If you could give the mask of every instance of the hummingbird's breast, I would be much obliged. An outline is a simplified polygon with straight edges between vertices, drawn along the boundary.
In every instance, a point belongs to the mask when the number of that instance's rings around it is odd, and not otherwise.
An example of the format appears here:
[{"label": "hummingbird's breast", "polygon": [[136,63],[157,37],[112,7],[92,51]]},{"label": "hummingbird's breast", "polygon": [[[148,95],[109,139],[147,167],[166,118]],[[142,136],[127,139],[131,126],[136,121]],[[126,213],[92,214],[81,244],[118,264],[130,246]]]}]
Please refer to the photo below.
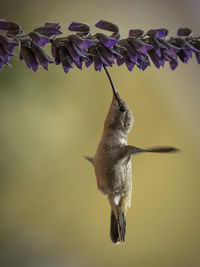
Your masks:
[{"label": "hummingbird's breast", "polygon": [[103,137],[98,146],[94,159],[94,168],[96,176],[98,189],[105,194],[117,194],[124,195],[132,189],[132,170],[130,157],[122,160],[120,160],[120,154],[124,146],[127,145],[127,140],[121,137],[116,140],[112,137],[112,140],[109,140],[109,137]]}]

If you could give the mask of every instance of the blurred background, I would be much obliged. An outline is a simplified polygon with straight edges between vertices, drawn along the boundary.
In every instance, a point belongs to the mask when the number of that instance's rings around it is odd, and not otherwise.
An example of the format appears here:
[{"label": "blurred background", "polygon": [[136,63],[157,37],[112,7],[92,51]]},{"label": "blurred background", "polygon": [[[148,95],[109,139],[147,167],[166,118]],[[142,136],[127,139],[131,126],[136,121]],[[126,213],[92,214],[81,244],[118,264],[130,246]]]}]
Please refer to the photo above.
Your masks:
[{"label": "blurred background", "polygon": [[[181,64],[173,73],[167,65],[159,70],[153,66],[144,72],[137,70],[130,72],[124,66],[111,68],[110,72],[120,94],[134,112],[135,124],[129,136],[129,143],[143,147],[158,145],[171,145],[181,149],[181,153],[168,155],[139,155],[133,159],[133,197],[132,206],[127,215],[127,234],[125,243],[118,246],[112,244],[109,237],[110,208],[107,199],[97,189],[93,168],[82,156],[94,154],[102,132],[103,123],[111,101],[112,94],[110,86],[104,72],[95,72],[92,67],[81,71],[77,69],[72,70],[66,75],[60,66],[49,66],[49,73],[40,68],[37,73],[32,72],[16,57],[13,61],[13,68],[7,68],[0,72],[0,214],[0,241],[1,253],[0,267],[33,267],[96,266],[175,267],[193,267],[200,266],[200,218],[199,211],[200,167],[199,160],[200,156],[199,97],[200,68],[194,58],[187,64]],[[177,28],[186,26],[191,27],[196,35],[200,34],[199,20],[200,0],[164,0],[84,1],[68,0],[46,1],[8,0],[1,2],[0,17],[21,24],[26,32],[30,31],[46,22],[60,22],[64,33],[73,20],[87,23],[93,25],[102,18],[120,25],[122,36],[126,36],[130,28],[140,28],[144,30],[161,27],[169,29],[171,35],[176,34]]]}]

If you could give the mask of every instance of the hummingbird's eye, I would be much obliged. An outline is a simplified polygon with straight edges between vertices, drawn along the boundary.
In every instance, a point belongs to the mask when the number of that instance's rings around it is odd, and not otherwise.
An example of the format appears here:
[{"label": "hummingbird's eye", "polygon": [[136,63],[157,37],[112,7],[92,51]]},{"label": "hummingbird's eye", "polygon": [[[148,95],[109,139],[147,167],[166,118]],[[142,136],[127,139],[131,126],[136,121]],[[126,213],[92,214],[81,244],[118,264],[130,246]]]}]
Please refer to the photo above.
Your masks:
[{"label": "hummingbird's eye", "polygon": [[122,112],[125,112],[125,107],[122,105],[120,105],[120,109],[118,109]]}]

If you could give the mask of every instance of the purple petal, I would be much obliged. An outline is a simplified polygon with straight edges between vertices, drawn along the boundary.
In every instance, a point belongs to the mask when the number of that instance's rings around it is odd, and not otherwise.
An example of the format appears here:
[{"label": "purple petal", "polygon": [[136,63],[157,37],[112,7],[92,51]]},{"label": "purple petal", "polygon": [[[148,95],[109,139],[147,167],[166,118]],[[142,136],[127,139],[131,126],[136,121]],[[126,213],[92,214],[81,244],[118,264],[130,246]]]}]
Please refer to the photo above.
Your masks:
[{"label": "purple petal", "polygon": [[103,20],[101,20],[95,24],[96,27],[101,29],[117,33],[119,32],[119,29],[117,25],[110,22]]},{"label": "purple petal", "polygon": [[134,38],[142,37],[144,33],[144,31],[140,29],[132,29],[130,30],[129,31],[129,37],[136,37]]},{"label": "purple petal", "polygon": [[79,32],[88,33],[90,32],[90,28],[89,25],[82,23],[76,22],[72,22],[68,28],[70,31],[74,31]]},{"label": "purple petal", "polygon": [[167,60],[167,59],[163,54],[159,59],[158,57],[158,61],[160,65],[160,66],[164,67],[164,65]]},{"label": "purple petal", "polygon": [[100,58],[96,56],[94,58],[93,56],[94,66],[95,70],[97,71],[101,71],[101,69],[103,66],[103,64]]},{"label": "purple petal", "polygon": [[113,48],[109,48],[109,49],[112,53],[116,59],[122,58],[121,54]]},{"label": "purple petal", "polygon": [[93,60],[89,58],[87,58],[83,61],[85,61],[85,66],[88,68],[93,62]]},{"label": "purple petal", "polygon": [[42,35],[49,37],[56,35],[62,34],[62,32],[58,29],[54,27],[46,26],[48,27],[42,26],[44,27],[40,27],[33,30],[36,32],[37,32]]},{"label": "purple petal", "polygon": [[59,54],[58,49],[54,43],[52,41],[51,46],[51,52],[54,59],[55,59],[56,65],[59,65],[61,63]]},{"label": "purple petal", "polygon": [[14,48],[19,44],[16,40],[12,38],[8,38],[8,37],[1,34],[0,35],[0,44],[9,55],[12,56],[14,55]]},{"label": "purple petal", "polygon": [[124,58],[120,58],[118,59],[117,60],[117,65],[120,66],[125,63],[125,62]]},{"label": "purple petal", "polygon": [[189,28],[179,28],[177,32],[177,35],[181,37],[184,36],[188,36],[192,34],[192,30]]},{"label": "purple petal", "polygon": [[105,35],[101,33],[98,33],[94,36],[96,36],[96,38],[108,48],[112,48],[117,42],[117,40],[108,36]]},{"label": "purple petal", "polygon": [[161,38],[166,36],[167,32],[167,30],[165,29],[151,29],[153,30],[149,30],[147,33],[148,36],[155,38]]},{"label": "purple petal", "polygon": [[177,52],[178,57],[180,58],[183,63],[188,63],[189,57],[188,56],[182,48],[179,52]]},{"label": "purple petal", "polygon": [[159,39],[159,42],[164,45],[164,46],[168,48],[169,49],[165,50],[165,54],[167,54],[169,56],[174,58],[176,54],[180,49],[179,47],[173,45],[165,40],[161,39]]},{"label": "purple petal", "polygon": [[190,58],[192,58],[193,50],[186,48],[187,49],[183,49],[185,54]]},{"label": "purple petal", "polygon": [[73,43],[74,43],[80,48],[84,50],[86,50],[91,46],[93,45],[93,42],[89,40],[83,39],[80,37],[76,35],[69,35],[67,38]]},{"label": "purple petal", "polygon": [[49,38],[45,36],[40,34],[40,33],[33,31],[29,33],[30,38],[36,43],[40,46],[44,47],[46,44],[50,42],[50,38]]},{"label": "purple petal", "polygon": [[65,47],[72,58],[75,64],[77,64],[79,66],[81,62],[80,59],[80,58],[77,52],[72,46],[69,42],[65,41],[64,43]]},{"label": "purple petal", "polygon": [[32,50],[36,58],[40,65],[42,65],[44,69],[48,70],[48,64],[50,63],[54,63],[54,62],[45,52],[45,51],[40,48],[37,44],[33,44],[32,46]]},{"label": "purple petal", "polygon": [[196,52],[195,55],[198,63],[200,66],[200,52]]},{"label": "purple petal", "polygon": [[94,67],[96,71],[101,71],[101,69],[103,66],[102,60],[101,59],[98,53],[97,52],[96,48],[94,48],[93,46],[89,48],[89,52],[92,56],[93,61],[94,63]]},{"label": "purple petal", "polygon": [[0,45],[0,58],[2,62],[6,63],[10,63],[10,58],[9,54],[5,51],[3,47]]},{"label": "purple petal", "polygon": [[20,51],[21,53],[21,55],[25,61],[26,64],[28,68],[32,68],[34,72],[36,72],[38,68],[38,63],[34,54],[31,50],[30,48],[24,47],[22,46]]},{"label": "purple petal", "polygon": [[152,39],[152,44],[154,48],[153,50],[154,50],[158,57],[161,57],[161,51],[163,50],[167,50],[167,47],[163,45],[160,41],[156,39]]},{"label": "purple petal", "polygon": [[114,60],[115,58],[113,54],[109,49],[104,46],[100,46],[99,48],[98,46],[98,50],[100,54],[109,64],[110,65],[114,64]]},{"label": "purple petal", "polygon": [[19,24],[12,22],[8,22],[4,20],[0,19],[0,30],[5,30],[13,33],[14,34],[18,34],[21,30],[21,28]]},{"label": "purple petal", "polygon": [[143,60],[139,59],[137,64],[138,68],[144,71],[148,66],[151,66],[148,56],[145,56]]},{"label": "purple petal", "polygon": [[132,71],[134,67],[135,64],[132,62],[128,56],[126,56],[125,59],[125,63],[129,71]]},{"label": "purple petal", "polygon": [[124,58],[127,54],[129,58],[134,64],[137,64],[137,61],[140,56],[138,52],[136,50],[127,39],[123,39],[119,41],[121,47],[122,45],[125,49],[126,50],[122,52],[122,55],[124,55]]},{"label": "purple petal", "polygon": [[184,50],[190,50],[194,52],[199,52],[199,50],[192,45],[194,44],[191,44],[187,41],[181,38],[174,38],[170,40],[169,39],[170,43],[174,44],[179,47],[183,49]]},{"label": "purple petal", "polygon": [[159,60],[159,58],[155,51],[153,50],[149,50],[151,51],[148,51],[150,57],[154,65],[158,68],[160,68],[160,64],[158,58]]},{"label": "purple petal", "polygon": [[72,68],[72,63],[68,54],[66,52],[65,53],[63,49],[59,49],[59,53],[60,59],[62,63],[63,68],[66,73],[68,73],[69,69]]},{"label": "purple petal", "polygon": [[134,46],[137,51],[141,53],[146,55],[148,53],[146,52],[150,50],[154,47],[153,46],[142,41],[136,38],[132,37],[127,39],[129,40],[128,41]]},{"label": "purple petal", "polygon": [[173,71],[174,70],[177,68],[178,64],[178,60],[173,58],[172,58],[170,62],[169,61],[170,65],[170,67]]}]

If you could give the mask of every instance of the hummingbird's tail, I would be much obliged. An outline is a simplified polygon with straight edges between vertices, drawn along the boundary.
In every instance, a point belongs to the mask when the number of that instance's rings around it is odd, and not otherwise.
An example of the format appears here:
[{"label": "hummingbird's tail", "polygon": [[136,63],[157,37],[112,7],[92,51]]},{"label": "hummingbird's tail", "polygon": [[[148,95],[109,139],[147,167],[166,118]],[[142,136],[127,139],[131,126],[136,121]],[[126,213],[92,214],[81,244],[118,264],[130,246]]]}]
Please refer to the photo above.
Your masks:
[{"label": "hummingbird's tail", "polygon": [[126,225],[126,220],[125,215],[122,211],[121,209],[121,205],[118,205],[117,208],[117,212],[118,218],[116,218],[116,217],[112,209],[111,208],[110,226],[110,235],[111,239],[114,244],[118,244],[125,241]]}]

